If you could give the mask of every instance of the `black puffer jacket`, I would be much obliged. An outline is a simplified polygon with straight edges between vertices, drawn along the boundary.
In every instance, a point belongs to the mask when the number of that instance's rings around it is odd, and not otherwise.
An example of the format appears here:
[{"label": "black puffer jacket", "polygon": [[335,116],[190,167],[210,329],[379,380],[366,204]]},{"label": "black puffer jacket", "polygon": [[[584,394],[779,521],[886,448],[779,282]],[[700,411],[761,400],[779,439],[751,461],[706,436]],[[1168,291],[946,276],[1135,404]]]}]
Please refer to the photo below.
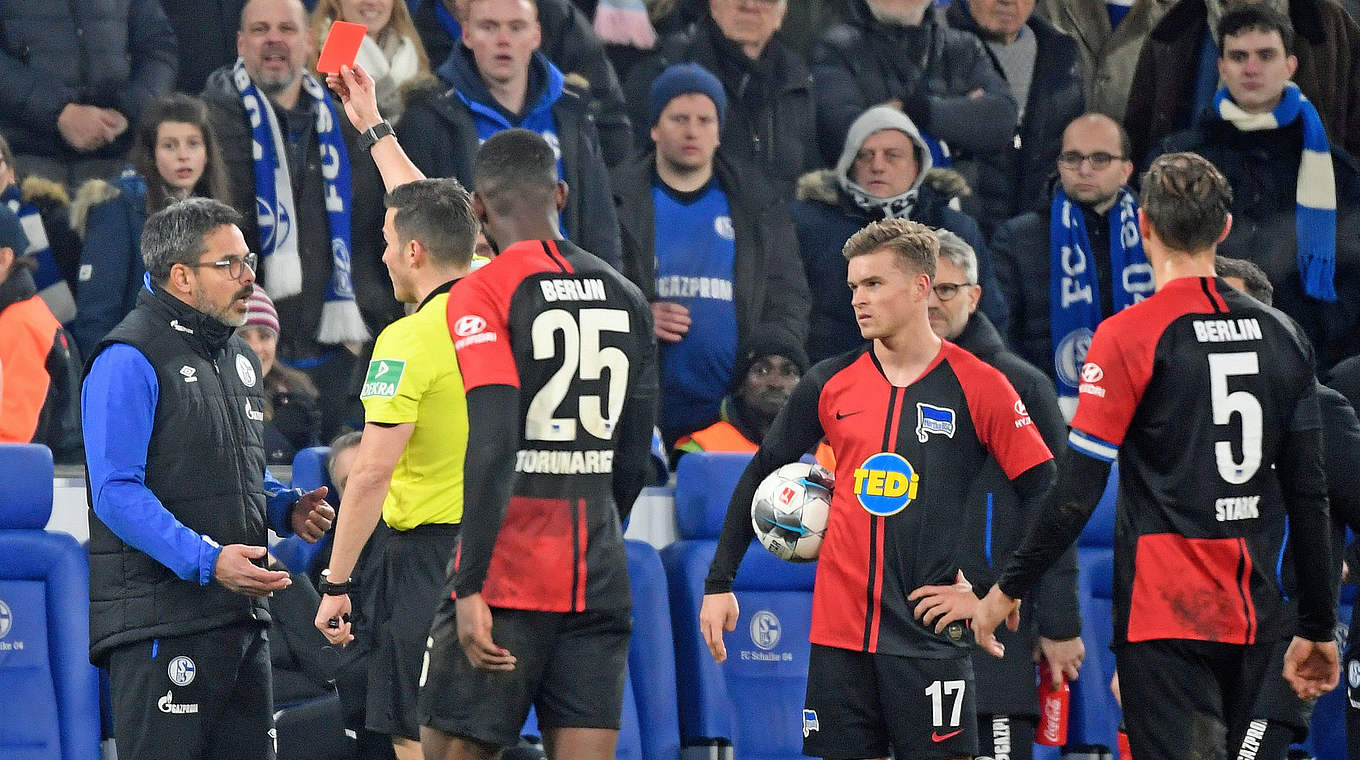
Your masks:
[{"label": "black puffer jacket", "polygon": [[[1016,632],[1002,631],[1002,641],[1006,646],[1006,657],[998,659],[973,649],[973,660],[978,682],[978,712],[985,714],[1035,714],[1037,706],[1032,655],[1039,636],[1060,641],[1080,635],[1082,622],[1077,594],[1077,567],[1075,547],[1069,547],[1043,577],[1030,615]],[[973,513],[965,519],[964,526],[974,537],[959,564],[979,594],[990,588],[1036,517],[1021,513],[1024,494],[1018,494],[995,460],[990,460],[977,478],[989,484],[986,491],[994,497],[985,511],[986,519],[980,522]],[[1061,452],[1068,433],[1053,383],[1045,374],[1006,348],[999,333],[983,313],[974,313],[955,343],[1002,372],[1018,394],[1050,451]]]},{"label": "black puffer jacket", "polygon": [[[491,110],[500,110],[477,71],[471,51],[461,44],[439,69],[438,78],[425,87],[413,91],[397,133],[410,159],[429,177],[454,177],[471,189],[473,160],[482,140],[469,108],[460,95]],[[601,150],[595,125],[580,94],[565,88],[550,106],[569,195],[562,216],[568,237],[576,244],[617,268],[620,258],[615,211],[610,190],[609,174]],[[521,120],[531,115],[548,94],[550,73],[546,57],[536,53],[530,64],[531,71]]]},{"label": "black puffer jacket", "polygon": [[[776,336],[787,344],[803,345],[807,337],[810,294],[800,263],[794,227],[782,200],[761,180],[758,170],[725,157],[720,150],[715,158],[714,172],[730,206],[735,238],[734,291],[740,356],[753,335]],[[651,152],[615,169],[613,177],[623,251],[623,273],[640,288],[649,301],[657,300],[654,213],[651,188],[656,158]]]},{"label": "black puffer jacket", "polygon": [[[958,158],[1003,149],[1012,138],[1018,111],[1006,83],[979,41],[971,35],[949,28],[934,12],[928,11],[921,26],[906,28],[877,23],[864,0],[853,0],[845,23],[832,28],[814,44],[810,59],[817,90],[818,139],[828,164],[835,163],[851,123],[867,108],[897,98],[918,128],[947,143]],[[968,95],[979,88],[983,93],[976,98]]]},{"label": "black puffer jacket", "polygon": [[[275,301],[282,325],[280,354],[298,358],[317,356],[323,350],[314,344],[331,270],[332,254],[318,144],[310,115],[301,138],[291,147],[288,158],[298,219],[299,246],[303,270],[303,290],[299,295]],[[382,328],[403,314],[393,295],[390,278],[381,258],[385,246],[381,234],[384,212],[384,186],[373,162],[360,147],[359,140],[338,102],[333,101],[350,160],[352,196],[351,227],[351,273],[356,300],[371,335],[376,336]],[[261,251],[255,201],[255,186],[250,123],[227,66],[212,73],[203,94],[228,172],[232,206],[243,214],[242,231],[252,251]],[[289,115],[276,108],[281,125]],[[309,99],[304,91],[299,104]]]},{"label": "black puffer jacket", "polygon": [[[620,80],[588,18],[567,0],[535,0],[541,32],[540,52],[571,81],[579,77],[586,93],[587,112],[596,125],[604,158],[611,167],[631,156],[633,141]],[[460,45],[441,25],[436,14],[436,5],[444,0],[419,0],[413,19],[432,68],[438,69]]]},{"label": "black puffer jacket", "polygon": [[[1010,146],[980,156],[973,186],[979,201],[978,220],[989,240],[995,226],[1024,211],[1043,211],[1047,206],[1047,187],[1056,170],[1056,159],[1061,150],[1063,133],[1067,125],[1084,112],[1083,85],[1079,69],[1079,52],[1075,41],[1038,16],[1032,15],[1026,25],[1038,43],[1033,76],[1023,117],[1015,133],[1017,137]],[[953,3],[946,14],[951,26],[983,39],[985,34],[963,4]],[[994,54],[984,43],[984,48],[1001,71]]]},{"label": "black puffer jacket", "polygon": [[656,54],[636,65],[628,75],[625,87],[637,145],[650,144],[650,89],[653,79],[673,63],[694,62],[714,73],[722,82],[729,102],[721,136],[722,144],[727,154],[760,167],[778,184],[780,194],[791,200],[798,176],[823,164],[816,142],[816,110],[811,76],[804,61],[777,38],[772,38],[756,61],[747,57],[738,44],[726,38],[710,16],[663,40]]},{"label": "black puffer jacket", "polygon": [[[0,3],[0,100],[0,129],[16,154],[35,154],[69,161],[79,157],[111,158],[124,155],[146,104],[173,87],[177,65],[175,34],[156,0],[86,0],[67,2],[29,0]],[[126,117],[130,126],[122,137],[90,154],[77,154],[61,137],[56,126],[59,114],[70,102],[115,109]]]}]

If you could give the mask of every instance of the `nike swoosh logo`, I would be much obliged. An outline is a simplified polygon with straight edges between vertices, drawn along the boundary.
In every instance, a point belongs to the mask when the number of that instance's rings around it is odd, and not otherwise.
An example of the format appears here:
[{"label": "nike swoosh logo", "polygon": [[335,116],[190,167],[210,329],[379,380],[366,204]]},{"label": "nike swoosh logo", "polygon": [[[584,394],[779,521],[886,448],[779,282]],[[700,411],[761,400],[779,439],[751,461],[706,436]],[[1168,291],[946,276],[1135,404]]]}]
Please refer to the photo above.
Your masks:
[{"label": "nike swoosh logo", "polygon": [[937,732],[932,732],[931,738],[934,743],[942,742],[947,740],[962,733],[962,728],[943,735],[941,735]]},{"label": "nike swoosh logo", "polygon": [[847,413],[836,412],[834,417],[838,420],[861,413],[863,410],[856,411]]}]

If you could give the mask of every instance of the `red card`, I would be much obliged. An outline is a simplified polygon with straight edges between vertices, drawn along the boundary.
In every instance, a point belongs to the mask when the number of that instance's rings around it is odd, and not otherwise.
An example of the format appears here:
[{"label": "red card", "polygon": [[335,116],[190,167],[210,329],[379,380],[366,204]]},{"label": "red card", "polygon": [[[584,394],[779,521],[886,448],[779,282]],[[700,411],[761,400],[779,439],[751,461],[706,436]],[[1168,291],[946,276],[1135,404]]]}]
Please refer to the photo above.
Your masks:
[{"label": "red card", "polygon": [[335,20],[331,26],[317,64],[317,71],[324,74],[339,73],[342,66],[353,66],[367,29],[364,25]]}]

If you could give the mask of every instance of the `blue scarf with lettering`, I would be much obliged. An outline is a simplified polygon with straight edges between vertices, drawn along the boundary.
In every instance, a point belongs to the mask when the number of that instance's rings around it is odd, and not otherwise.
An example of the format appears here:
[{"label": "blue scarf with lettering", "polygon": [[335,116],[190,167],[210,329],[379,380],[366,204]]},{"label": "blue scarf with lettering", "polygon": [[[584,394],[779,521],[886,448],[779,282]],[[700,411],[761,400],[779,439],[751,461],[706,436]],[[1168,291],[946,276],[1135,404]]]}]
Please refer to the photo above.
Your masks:
[{"label": "blue scarf with lettering", "polygon": [[[1102,319],[1100,287],[1083,212],[1059,186],[1052,203],[1050,215],[1050,315],[1055,374],[1060,400],[1065,399],[1064,410],[1068,411],[1078,392],[1086,353],[1095,330]],[[1112,304],[1117,312],[1151,295],[1154,285],[1137,226],[1137,203],[1127,188],[1120,188],[1118,199],[1106,215],[1110,225],[1110,249]]]},{"label": "blue scarf with lettering", "polygon": [[[265,289],[275,302],[302,292],[302,265],[298,246],[297,215],[283,134],[270,101],[257,90],[246,71],[242,59],[238,58],[233,68],[233,79],[251,121],[254,164],[255,202],[262,249],[259,253]],[[309,73],[302,74],[303,95],[313,100],[332,256],[332,265],[316,341],[327,344],[367,341],[369,334],[355,300],[351,274],[351,226],[352,190],[348,153],[335,111],[323,87]]]},{"label": "blue scarf with lettering", "polygon": [[70,286],[63,277],[49,243],[38,207],[32,203],[23,200],[20,186],[14,183],[0,192],[0,199],[17,217],[29,241],[29,247],[24,251],[15,251],[16,255],[31,255],[38,266],[33,275],[38,294],[59,321],[64,324],[72,322],[76,314],[76,306]]},{"label": "blue scarf with lettering", "polygon": [[1324,126],[1316,109],[1294,82],[1287,82],[1280,103],[1268,114],[1250,114],[1240,108],[1232,99],[1226,87],[1219,89],[1214,98],[1215,113],[1241,131],[1275,130],[1288,125],[1301,118],[1303,143],[1296,186],[1296,214],[1297,262],[1306,295],[1319,300],[1335,303],[1337,296],[1334,288],[1336,231],[1337,220],[1335,179],[1330,146]]}]

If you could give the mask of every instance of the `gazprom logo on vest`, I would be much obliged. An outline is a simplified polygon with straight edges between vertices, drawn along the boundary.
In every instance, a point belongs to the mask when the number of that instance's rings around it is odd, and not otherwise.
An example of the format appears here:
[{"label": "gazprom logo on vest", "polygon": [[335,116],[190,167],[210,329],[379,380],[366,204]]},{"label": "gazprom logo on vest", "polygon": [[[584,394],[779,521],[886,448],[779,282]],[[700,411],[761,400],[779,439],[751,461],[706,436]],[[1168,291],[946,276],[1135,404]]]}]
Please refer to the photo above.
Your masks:
[{"label": "gazprom logo on vest", "polygon": [[919,476],[910,463],[900,455],[890,452],[881,452],[868,457],[854,472],[854,493],[865,510],[877,516],[889,516],[901,511],[916,498],[919,484]]}]

